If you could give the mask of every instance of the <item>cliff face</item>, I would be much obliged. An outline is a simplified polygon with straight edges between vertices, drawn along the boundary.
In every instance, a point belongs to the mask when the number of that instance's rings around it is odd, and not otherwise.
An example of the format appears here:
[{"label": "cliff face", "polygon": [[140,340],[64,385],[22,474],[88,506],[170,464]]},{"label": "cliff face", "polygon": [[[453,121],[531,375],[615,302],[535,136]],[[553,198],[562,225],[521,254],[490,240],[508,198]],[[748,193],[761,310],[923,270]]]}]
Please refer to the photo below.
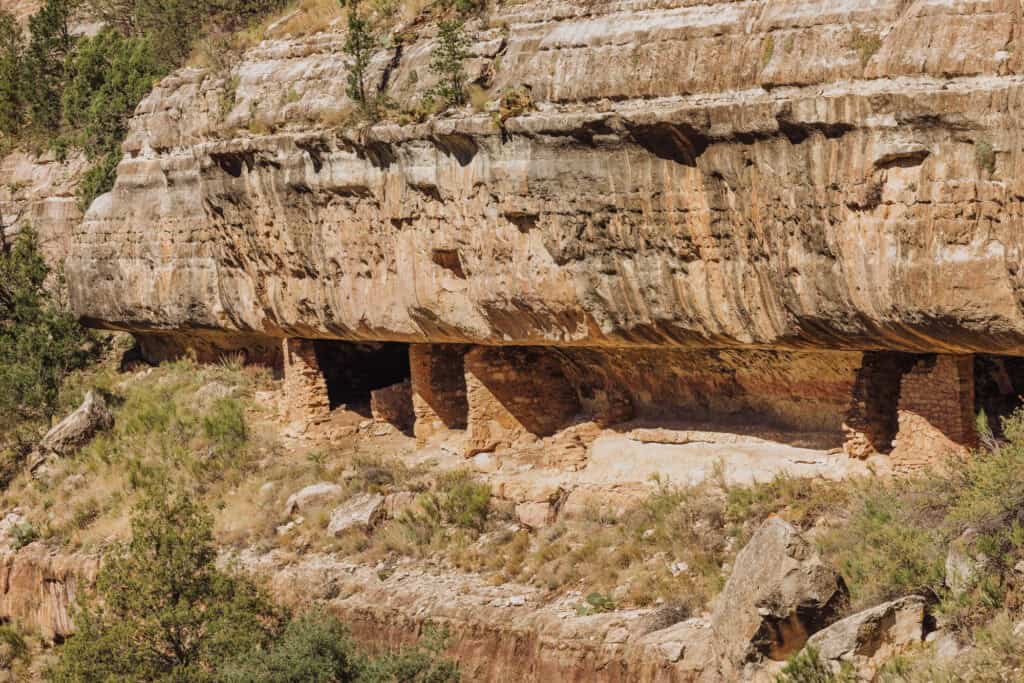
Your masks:
[{"label": "cliff face", "polygon": [[[267,40],[248,52],[229,76],[188,68],[163,81],[139,109],[113,193],[98,200],[75,232],[67,265],[75,310],[98,325],[139,330],[242,332],[281,336],[516,344],[740,346],[1011,352],[1024,340],[1020,151],[1018,101],[1024,92],[1021,5],[1005,1],[692,3],[676,1],[524,2],[503,3],[474,29],[470,77],[490,81],[492,97],[527,86],[536,106],[499,124],[489,112],[467,113],[412,125],[381,124],[359,131],[336,124],[346,107],[343,37],[331,31],[300,39]],[[404,43],[378,54],[375,65],[385,92],[404,104],[431,85],[428,63],[434,28],[423,21],[406,29]]]}]

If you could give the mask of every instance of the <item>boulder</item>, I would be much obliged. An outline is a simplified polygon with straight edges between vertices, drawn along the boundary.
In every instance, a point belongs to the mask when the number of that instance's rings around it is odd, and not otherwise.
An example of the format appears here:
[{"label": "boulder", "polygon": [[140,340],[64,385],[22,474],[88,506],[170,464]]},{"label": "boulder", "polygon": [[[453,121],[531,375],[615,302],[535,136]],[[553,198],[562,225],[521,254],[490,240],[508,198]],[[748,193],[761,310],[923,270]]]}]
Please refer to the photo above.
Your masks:
[{"label": "boulder", "polygon": [[945,562],[945,584],[950,589],[954,596],[958,596],[969,590],[976,581],[980,572],[984,569],[988,562],[988,558],[980,553],[973,552],[973,547],[978,535],[974,529],[968,529],[951,543]]},{"label": "boulder", "polygon": [[555,517],[555,512],[551,503],[544,501],[535,501],[533,502],[527,502],[516,505],[515,512],[518,521],[525,526],[535,529],[543,528],[553,522]]},{"label": "boulder", "polygon": [[336,537],[353,528],[372,529],[385,515],[385,497],[379,494],[371,494],[367,493],[355,497],[336,508],[332,511],[328,529],[329,534]]},{"label": "boulder", "polygon": [[860,674],[872,675],[882,663],[909,647],[922,642],[924,635],[925,600],[918,596],[909,596],[873,607],[845,618],[812,635],[807,642],[807,647],[815,647],[822,659],[838,673],[843,663],[851,663]]},{"label": "boulder", "polygon": [[305,487],[289,496],[285,504],[284,515],[289,516],[311,505],[320,504],[333,498],[339,497],[343,492],[343,488],[336,484],[328,482],[319,482]]},{"label": "boulder", "polygon": [[70,454],[90,441],[97,432],[111,429],[114,424],[114,418],[101,394],[94,390],[90,390],[79,407],[47,432],[39,444],[40,454],[44,456],[49,454],[64,455]]},{"label": "boulder", "polygon": [[765,658],[780,661],[801,649],[810,635],[836,620],[840,606],[847,599],[847,590],[843,581],[793,526],[777,517],[764,522],[738,555],[731,575],[715,603],[711,618],[711,627],[725,676],[735,677],[744,664]]}]

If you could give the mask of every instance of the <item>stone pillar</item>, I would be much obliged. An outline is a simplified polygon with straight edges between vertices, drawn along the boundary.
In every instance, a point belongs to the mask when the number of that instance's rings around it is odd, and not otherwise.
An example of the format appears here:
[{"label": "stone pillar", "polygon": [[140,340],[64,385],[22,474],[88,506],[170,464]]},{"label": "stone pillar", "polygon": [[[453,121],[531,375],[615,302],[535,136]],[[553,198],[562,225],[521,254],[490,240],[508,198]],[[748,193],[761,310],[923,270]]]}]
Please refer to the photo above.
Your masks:
[{"label": "stone pillar", "polygon": [[284,370],[283,393],[281,404],[282,420],[289,424],[293,424],[302,429],[327,419],[330,413],[330,404],[326,382],[320,368],[313,341],[301,339],[286,339],[283,343],[283,364]]},{"label": "stone pillar", "polygon": [[465,372],[469,414],[466,456],[537,439],[554,433],[579,412],[580,406],[576,391],[567,379],[556,355],[542,348],[500,347],[476,347],[465,356]]},{"label": "stone pillar", "polygon": [[468,409],[463,362],[465,347],[458,345],[428,344],[412,344],[409,349],[410,371],[412,387],[412,401],[415,418],[414,434],[421,445],[435,434],[451,429],[465,429],[467,422]]},{"label": "stone pillar", "polygon": [[903,469],[912,469],[933,463],[952,449],[975,446],[977,442],[974,415],[974,376],[972,355],[936,354],[922,357],[901,379],[898,412],[899,429],[894,445],[893,456],[897,466]]}]

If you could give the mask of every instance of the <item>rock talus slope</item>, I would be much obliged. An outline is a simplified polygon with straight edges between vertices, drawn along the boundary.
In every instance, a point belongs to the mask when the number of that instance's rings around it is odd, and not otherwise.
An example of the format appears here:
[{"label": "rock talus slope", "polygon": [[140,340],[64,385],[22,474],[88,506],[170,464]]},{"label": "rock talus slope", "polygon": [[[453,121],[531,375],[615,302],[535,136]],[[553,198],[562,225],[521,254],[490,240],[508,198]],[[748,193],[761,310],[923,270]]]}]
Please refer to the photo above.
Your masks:
[{"label": "rock talus slope", "polygon": [[[506,2],[474,23],[469,76],[488,85],[492,98],[527,88],[535,105],[504,120],[488,111],[358,129],[339,124],[346,111],[343,36],[329,31],[303,38],[266,40],[247,52],[229,75],[187,68],[164,80],[137,111],[113,193],[98,199],[74,234],[67,268],[74,308],[88,320],[104,327],[183,333],[543,345],[759,347],[1015,353],[1023,339],[1020,101],[1024,92],[1021,5],[1007,0],[708,2],[657,0],[558,2]],[[433,83],[428,66],[435,28],[425,20],[405,28],[402,41],[377,55],[374,66],[384,91],[405,107]]]}]

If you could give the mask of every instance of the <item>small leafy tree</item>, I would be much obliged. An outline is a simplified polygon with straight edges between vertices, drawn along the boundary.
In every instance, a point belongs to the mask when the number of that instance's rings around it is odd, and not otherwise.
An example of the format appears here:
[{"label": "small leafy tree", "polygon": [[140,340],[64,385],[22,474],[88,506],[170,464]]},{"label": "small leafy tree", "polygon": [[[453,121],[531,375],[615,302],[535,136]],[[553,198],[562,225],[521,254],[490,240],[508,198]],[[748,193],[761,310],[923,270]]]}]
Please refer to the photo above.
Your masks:
[{"label": "small leafy tree", "polygon": [[462,64],[468,56],[469,41],[462,21],[456,20],[441,21],[439,26],[438,43],[431,56],[430,70],[441,79],[433,91],[450,106],[462,106],[466,100],[466,74]]},{"label": "small leafy tree", "polygon": [[74,620],[78,631],[63,647],[59,661],[49,673],[51,681],[84,683],[119,680],[132,681],[214,681],[218,667],[241,652],[249,652],[266,647],[283,624],[283,615],[252,582],[217,569],[211,516],[186,494],[147,493],[133,517],[131,540],[107,557],[98,576],[95,596],[84,600]]},{"label": "small leafy tree", "polygon": [[375,118],[376,108],[376,98],[370,89],[368,71],[373,52],[377,45],[377,40],[365,18],[360,15],[358,0],[341,0],[341,4],[348,6],[348,32],[343,50],[347,56],[346,65],[348,70],[346,95],[359,105],[363,112],[372,118]]},{"label": "small leafy tree", "polygon": [[68,373],[83,366],[90,360],[93,350],[92,339],[67,309],[59,297],[60,277],[48,287],[49,270],[40,251],[37,233],[28,225],[22,227],[20,233],[9,250],[0,254],[0,429],[10,428],[14,423],[26,420],[51,417],[56,408],[61,383]]}]

